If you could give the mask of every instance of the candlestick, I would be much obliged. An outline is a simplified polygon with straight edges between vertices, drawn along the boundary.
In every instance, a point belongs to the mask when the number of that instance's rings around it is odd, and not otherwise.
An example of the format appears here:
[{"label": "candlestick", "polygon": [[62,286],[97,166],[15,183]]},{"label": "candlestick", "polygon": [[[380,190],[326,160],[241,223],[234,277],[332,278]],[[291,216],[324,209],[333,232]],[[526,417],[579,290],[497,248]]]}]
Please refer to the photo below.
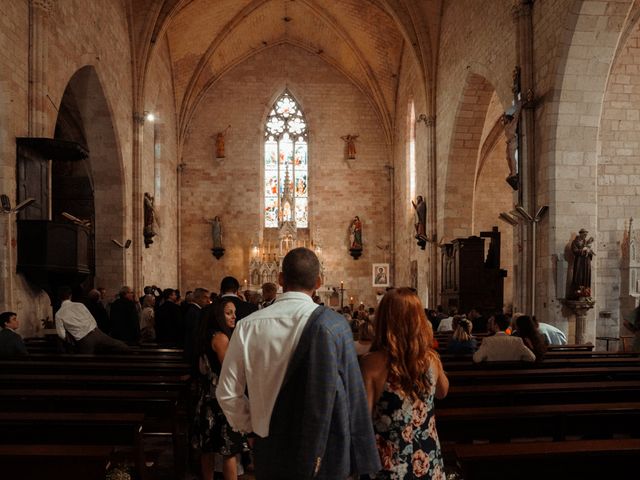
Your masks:
[{"label": "candlestick", "polygon": [[246,278],[244,281],[244,289],[247,290],[247,285],[248,283]]}]

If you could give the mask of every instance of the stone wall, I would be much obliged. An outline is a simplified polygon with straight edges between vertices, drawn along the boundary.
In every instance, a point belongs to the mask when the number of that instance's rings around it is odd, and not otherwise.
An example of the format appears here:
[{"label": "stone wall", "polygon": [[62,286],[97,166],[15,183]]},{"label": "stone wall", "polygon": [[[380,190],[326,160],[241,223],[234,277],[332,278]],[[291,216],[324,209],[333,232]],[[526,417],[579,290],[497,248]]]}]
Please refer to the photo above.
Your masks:
[{"label": "stone wall", "polygon": [[[327,284],[337,286],[341,280],[345,281],[345,298],[354,296],[354,303],[375,304],[375,293],[371,278],[372,263],[386,263],[385,251],[379,247],[391,243],[390,183],[385,166],[390,164],[391,151],[385,141],[379,118],[366,97],[340,73],[314,55],[292,46],[280,45],[263,51],[234,68],[213,85],[203,97],[191,122],[182,155],[183,168],[181,188],[181,277],[183,290],[202,286],[218,291],[220,280],[227,275],[236,276],[241,282],[248,277],[250,247],[262,231],[263,161],[264,122],[273,103],[286,87],[297,100],[306,116],[309,129],[310,180],[310,233],[322,247]],[[358,214],[363,223],[364,253],[356,261],[349,255],[347,241],[349,223]],[[222,220],[225,255],[218,261],[211,254],[210,226],[205,220],[219,214]],[[357,133],[357,160],[345,161],[345,145],[340,136]],[[229,125],[225,143],[225,160],[215,159],[214,136]]]}]

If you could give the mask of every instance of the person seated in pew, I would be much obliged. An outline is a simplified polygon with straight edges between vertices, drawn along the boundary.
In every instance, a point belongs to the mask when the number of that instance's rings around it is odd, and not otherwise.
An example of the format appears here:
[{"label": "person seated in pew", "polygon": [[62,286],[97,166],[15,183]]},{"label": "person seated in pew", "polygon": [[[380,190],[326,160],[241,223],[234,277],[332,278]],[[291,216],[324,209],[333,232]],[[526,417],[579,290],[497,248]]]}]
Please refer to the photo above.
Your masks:
[{"label": "person seated in pew", "polygon": [[491,336],[484,338],[480,346],[473,356],[473,361],[477,363],[484,361],[523,361],[532,362],[536,359],[535,355],[530,349],[526,347],[521,338],[507,335],[506,331],[509,327],[510,323],[509,319],[502,314],[496,314],[489,319],[489,331],[495,333]]},{"label": "person seated in pew", "polygon": [[552,325],[542,322],[538,322],[534,315],[533,319],[537,326],[539,331],[542,335],[547,345],[567,345],[567,338],[564,332],[556,327]]},{"label": "person seated in pew", "polygon": [[19,322],[16,313],[8,311],[0,314],[0,357],[10,357],[20,355],[27,355],[28,352],[21,336],[16,331],[19,327]]},{"label": "person seated in pew", "polygon": [[[81,303],[72,301],[72,291],[70,287],[62,285],[57,292],[62,303],[60,308],[55,314],[55,325],[58,336],[65,341],[74,341],[77,353],[87,354],[102,353],[127,353],[132,350],[123,342],[107,335],[98,328],[96,321],[87,308]],[[68,335],[71,340],[66,340]]]},{"label": "person seated in pew", "polygon": [[541,361],[546,353],[547,348],[543,337],[532,318],[526,315],[519,315],[515,321],[515,330],[512,336],[520,337],[527,348],[528,348],[536,355],[536,361]]},{"label": "person seated in pew", "polygon": [[624,320],[624,326],[632,332],[634,333],[634,341],[632,345],[632,351],[636,352],[640,352],[640,307],[636,307]]},{"label": "person seated in pew", "polygon": [[441,319],[439,324],[437,328],[437,332],[445,332],[454,331],[453,321],[458,312],[456,308],[451,308],[449,311],[449,316]]},{"label": "person seated in pew", "polygon": [[375,334],[373,322],[369,321],[364,321],[359,325],[358,339],[354,344],[357,356],[361,356],[369,352]]},{"label": "person seated in pew", "polygon": [[458,321],[457,327],[447,345],[447,352],[456,355],[473,354],[477,349],[477,340],[472,335],[472,331],[473,327],[472,323],[469,319],[463,318]]}]

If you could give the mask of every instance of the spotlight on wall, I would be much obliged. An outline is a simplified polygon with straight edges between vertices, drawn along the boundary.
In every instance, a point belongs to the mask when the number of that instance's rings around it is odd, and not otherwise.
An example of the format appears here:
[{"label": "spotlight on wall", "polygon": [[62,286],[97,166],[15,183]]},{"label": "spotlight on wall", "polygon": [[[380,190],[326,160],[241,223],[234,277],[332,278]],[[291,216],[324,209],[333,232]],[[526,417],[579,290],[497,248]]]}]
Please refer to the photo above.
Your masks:
[{"label": "spotlight on wall", "polygon": [[85,220],[83,220],[67,212],[62,212],[61,215],[75,224],[85,228],[90,228],[91,224],[91,222],[89,219]]},{"label": "spotlight on wall", "polygon": [[35,202],[34,198],[30,197],[26,199],[21,202],[14,208],[11,207],[11,202],[8,196],[3,193],[0,197],[0,202],[1,208],[0,212],[8,214],[13,213],[18,213],[31,205]]},{"label": "spotlight on wall", "polygon": [[145,111],[144,113],[144,117],[146,121],[153,122],[155,121],[156,117],[154,113],[153,112]]},{"label": "spotlight on wall", "polygon": [[119,241],[115,239],[111,239],[112,242],[119,247],[123,249],[128,249],[131,245],[132,241],[131,239],[127,239],[125,243],[126,244],[123,244]]},{"label": "spotlight on wall", "polygon": [[518,224],[518,220],[511,215],[510,213],[502,212],[499,214],[499,218],[509,224],[513,226],[517,226]]}]

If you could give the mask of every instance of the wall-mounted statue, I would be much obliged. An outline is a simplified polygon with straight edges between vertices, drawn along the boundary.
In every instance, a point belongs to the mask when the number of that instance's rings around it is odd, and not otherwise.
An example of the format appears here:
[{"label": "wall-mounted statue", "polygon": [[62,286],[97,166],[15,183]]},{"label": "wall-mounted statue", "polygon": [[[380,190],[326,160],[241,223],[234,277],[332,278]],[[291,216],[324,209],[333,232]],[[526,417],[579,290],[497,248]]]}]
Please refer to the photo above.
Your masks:
[{"label": "wall-mounted statue", "polygon": [[416,202],[412,201],[412,205],[416,212],[416,220],[415,227],[416,233],[415,237],[418,241],[418,245],[424,250],[427,242],[426,229],[426,203],[422,196],[417,196]]},{"label": "wall-mounted statue", "polygon": [[570,294],[567,298],[579,298],[591,296],[591,262],[594,255],[593,248],[594,237],[587,238],[588,232],[586,229],[581,229],[576,237],[571,244],[571,250],[574,257],[573,264],[572,279],[570,289]]},{"label": "wall-mounted statue", "polygon": [[355,216],[351,223],[349,227],[349,247],[350,253],[355,259],[359,258],[361,254],[363,249],[362,230],[362,223],[358,216]]},{"label": "wall-mounted statue", "polygon": [[222,245],[222,228],[221,221],[219,216],[216,216],[212,219],[208,220],[209,223],[211,223],[211,229],[213,246],[212,251],[213,255],[218,259],[224,255],[225,250]]},{"label": "wall-mounted statue", "polygon": [[346,151],[347,159],[351,160],[356,159],[356,152],[355,141],[360,135],[353,135],[349,134],[340,138],[346,143]]},{"label": "wall-mounted statue", "polygon": [[157,235],[154,229],[154,227],[157,222],[155,209],[154,204],[154,197],[150,193],[146,192],[144,194],[144,224],[143,233],[145,248],[149,248],[149,247],[153,242],[153,237]]},{"label": "wall-mounted statue", "polygon": [[221,159],[225,158],[225,137],[228,131],[231,126],[229,125],[222,131],[217,133],[215,141],[216,157],[217,159]]},{"label": "wall-mounted statue", "polygon": [[517,163],[517,153],[519,140],[518,135],[519,119],[523,105],[522,101],[518,101],[514,112],[510,114],[505,113],[502,117],[502,121],[504,128],[504,133],[506,145],[506,158],[509,169],[509,175],[506,179],[507,183],[515,190],[518,190],[519,186],[519,179]]}]

